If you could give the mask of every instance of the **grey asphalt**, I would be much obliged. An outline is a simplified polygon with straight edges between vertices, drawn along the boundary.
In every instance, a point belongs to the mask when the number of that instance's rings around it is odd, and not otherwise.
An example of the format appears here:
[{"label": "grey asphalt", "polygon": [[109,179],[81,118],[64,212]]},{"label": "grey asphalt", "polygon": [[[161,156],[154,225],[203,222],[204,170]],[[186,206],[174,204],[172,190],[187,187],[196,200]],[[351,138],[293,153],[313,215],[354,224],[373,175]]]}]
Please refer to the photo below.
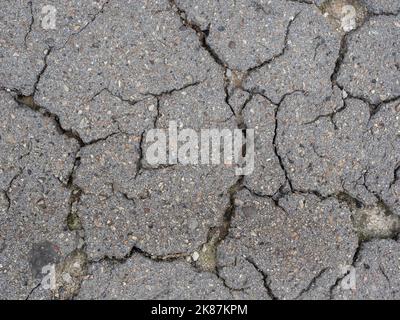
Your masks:
[{"label": "grey asphalt", "polygon": [[[0,299],[390,299],[400,298],[400,0],[237,0],[210,1],[176,0],[102,0],[90,1],[32,0],[0,0]],[[255,129],[255,167],[252,175],[236,176],[234,165],[151,165],[144,160],[145,139],[150,129],[167,129],[171,120],[181,128]],[[343,6],[355,7],[355,26],[350,30],[342,30]],[[49,289],[42,284],[42,267],[55,265],[55,285]],[[42,9],[49,5],[56,10],[55,29],[45,28],[49,12]]]}]

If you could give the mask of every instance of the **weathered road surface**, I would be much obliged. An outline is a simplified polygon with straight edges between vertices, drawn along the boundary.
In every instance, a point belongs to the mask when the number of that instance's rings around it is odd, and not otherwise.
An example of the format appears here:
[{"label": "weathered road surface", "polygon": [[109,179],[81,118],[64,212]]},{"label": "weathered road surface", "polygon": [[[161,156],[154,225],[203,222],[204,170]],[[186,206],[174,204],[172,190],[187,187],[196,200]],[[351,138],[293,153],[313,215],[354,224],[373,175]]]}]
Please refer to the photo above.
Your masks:
[{"label": "weathered road surface", "polygon": [[[400,298],[400,0],[226,0],[222,1],[172,0],[47,1],[0,0],[0,299],[379,299]],[[171,120],[183,128],[255,129],[255,161],[252,175],[236,176],[232,165],[185,165],[151,166],[144,160],[148,130],[167,128]],[[56,282],[47,288],[42,268],[53,265]]]}]

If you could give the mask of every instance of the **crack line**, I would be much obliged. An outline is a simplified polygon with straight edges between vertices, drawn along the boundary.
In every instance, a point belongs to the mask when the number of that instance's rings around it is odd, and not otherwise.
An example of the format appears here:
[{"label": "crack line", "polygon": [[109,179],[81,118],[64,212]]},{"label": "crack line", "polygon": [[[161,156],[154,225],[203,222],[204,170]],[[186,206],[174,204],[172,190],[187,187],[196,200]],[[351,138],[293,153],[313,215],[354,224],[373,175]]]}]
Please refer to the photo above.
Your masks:
[{"label": "crack line", "polygon": [[271,287],[270,288],[271,282],[269,278],[269,275],[260,268],[257,265],[250,257],[246,257],[245,260],[249,262],[263,278],[263,283],[266,290],[268,294],[271,298],[273,300],[280,300],[278,296],[275,295]]}]

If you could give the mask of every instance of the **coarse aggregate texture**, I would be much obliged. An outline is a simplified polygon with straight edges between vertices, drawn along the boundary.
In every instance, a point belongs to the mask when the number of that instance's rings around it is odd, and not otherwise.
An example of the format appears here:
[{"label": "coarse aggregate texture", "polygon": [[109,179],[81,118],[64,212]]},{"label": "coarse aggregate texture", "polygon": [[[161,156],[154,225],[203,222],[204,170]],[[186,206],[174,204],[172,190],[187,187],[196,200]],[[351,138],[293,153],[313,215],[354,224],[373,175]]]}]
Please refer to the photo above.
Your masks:
[{"label": "coarse aggregate texture", "polygon": [[[221,1],[159,0],[144,1],[126,0],[64,1],[58,0],[0,0],[0,299],[366,299],[400,299],[400,2],[396,0],[225,0]],[[148,157],[153,129],[166,133],[167,141],[174,140],[170,125],[200,133],[206,129],[226,130],[243,138],[237,153],[247,158],[251,152],[250,130],[254,130],[254,171],[237,175],[237,168],[244,163],[224,161],[217,163],[184,163],[191,157],[186,153],[175,162],[173,150],[168,150],[166,163],[155,163]],[[55,283],[49,288],[44,280],[49,270],[55,274]],[[355,17],[349,17],[349,6],[355,9]]]}]

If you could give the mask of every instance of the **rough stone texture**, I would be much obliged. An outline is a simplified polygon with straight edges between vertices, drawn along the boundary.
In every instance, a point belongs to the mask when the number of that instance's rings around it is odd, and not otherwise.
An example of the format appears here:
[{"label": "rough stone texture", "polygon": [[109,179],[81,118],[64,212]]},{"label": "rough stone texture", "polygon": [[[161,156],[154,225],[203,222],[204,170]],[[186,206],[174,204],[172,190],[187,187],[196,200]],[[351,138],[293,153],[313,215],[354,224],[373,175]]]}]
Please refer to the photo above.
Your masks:
[{"label": "rough stone texture", "polygon": [[[377,113],[371,116],[369,106],[360,100],[354,99],[347,99],[342,103],[338,94],[322,106],[314,106],[311,110],[317,107],[326,112],[318,111],[318,115],[314,113],[312,120],[309,118],[313,113],[309,111],[311,107],[306,97],[301,94],[295,94],[288,97],[281,106],[279,113],[281,119],[278,133],[279,137],[278,149],[282,155],[284,164],[294,189],[306,191],[316,191],[324,195],[333,195],[342,192],[347,192],[367,204],[375,203],[379,199],[383,198],[393,211],[398,212],[396,169],[400,160],[398,157],[399,143],[397,136],[398,126],[397,116],[398,102],[381,106]],[[306,113],[296,108],[304,105]]]},{"label": "rough stone texture", "polygon": [[1,30],[0,43],[0,87],[5,88],[17,88],[25,94],[32,94],[37,75],[43,67],[44,63],[42,59],[43,51],[39,50],[38,51],[27,48],[26,40],[26,36],[30,28],[32,18],[30,8],[27,1],[20,0],[16,1],[9,0],[9,1],[4,0],[1,4],[0,25]]},{"label": "rough stone texture", "polygon": [[[138,154],[131,139],[125,141],[118,137],[113,137],[102,143],[83,149],[81,164],[77,172],[77,183],[84,192],[92,196],[83,197],[80,210],[84,228],[87,232],[89,258],[97,259],[106,256],[122,257],[128,254],[133,244],[154,255],[161,256],[179,253],[190,253],[206,241],[209,229],[220,225],[225,211],[229,204],[228,189],[237,179],[231,170],[198,167],[176,166],[165,168],[144,170],[138,173],[137,168]],[[121,146],[121,149],[114,149],[113,146]]]},{"label": "rough stone texture", "polygon": [[352,290],[341,290],[339,286],[334,292],[335,299],[356,299],[354,300],[366,299],[370,300],[377,299],[391,300],[400,298],[399,283],[399,264],[400,258],[399,243],[393,240],[374,240],[362,246],[361,251],[355,263],[356,288]]},{"label": "rough stone texture", "polygon": [[334,69],[340,45],[340,36],[334,32],[327,21],[315,7],[307,6],[294,16],[287,33],[287,42],[283,53],[262,67],[251,72],[244,85],[246,89],[253,91],[260,92],[264,94],[275,103],[279,103],[284,96],[295,91],[302,91],[313,97],[314,101],[321,101],[331,94],[331,85],[330,76]]},{"label": "rough stone texture", "polygon": [[160,103],[159,108],[159,116],[156,123],[156,128],[168,128],[170,121],[176,121],[179,128],[191,128],[197,131],[204,129],[224,128],[235,129],[236,124],[229,105],[225,103],[224,83],[223,70],[215,63],[209,61],[212,67],[208,72],[207,78],[197,84],[194,84],[182,90],[176,91],[169,95],[164,95],[159,99]]},{"label": "rough stone texture", "polygon": [[[26,37],[27,46],[37,46],[38,44],[49,47],[60,48],[66,45],[70,38],[77,36],[81,32],[101,14],[106,5],[110,1],[102,0],[88,1],[74,0],[65,2],[57,0],[43,1],[45,0],[34,0],[31,7],[29,1],[25,1],[31,9],[31,15],[34,18],[30,26],[30,29]],[[56,24],[54,29],[50,27],[50,18],[52,14],[51,6],[55,7],[56,19]]]},{"label": "rough stone texture", "polygon": [[156,115],[156,99],[148,99],[134,104],[120,99],[110,94],[108,91],[103,90],[88,101],[83,102],[79,107],[72,111],[68,108],[63,108],[57,113],[61,119],[66,119],[63,123],[63,128],[77,132],[82,139],[84,143],[91,143],[117,133],[122,132],[139,135],[145,130],[153,127],[153,122]]},{"label": "rough stone texture", "polygon": [[[399,1],[352,0],[200,1],[184,0],[124,1],[0,0],[0,266],[0,299],[400,299],[399,251],[400,217],[400,142]],[[254,171],[250,175],[236,176],[237,163],[186,164],[183,157],[176,161],[154,164],[148,156],[152,129],[167,130],[175,122],[178,129],[229,129],[246,138],[246,129],[255,129]],[[49,291],[41,282],[43,265],[55,264],[56,285]],[[341,25],[345,4],[356,8],[355,29],[346,31]],[[46,4],[57,9],[55,29],[43,28],[49,22]],[[344,286],[354,270],[356,279],[354,288]],[[235,151],[247,156],[250,141]]]},{"label": "rough stone texture", "polygon": [[[15,1],[3,0],[1,6],[0,27],[2,31],[0,38],[0,62],[0,87],[15,89],[26,95],[33,94],[38,83],[37,78],[45,66],[44,59],[50,47],[61,48],[68,39],[82,30],[94,19],[101,9],[106,0],[92,1],[88,2],[76,0],[68,1],[48,1],[40,0],[36,1],[20,0]],[[53,6],[56,10],[56,29],[46,29],[42,27],[43,21],[47,22],[48,10],[42,11],[45,6]]]},{"label": "rough stone texture", "polygon": [[[161,256],[176,254],[188,254],[207,241],[208,229],[221,225],[224,213],[229,204],[228,190],[237,180],[232,169],[224,166],[215,167],[203,165],[195,166],[178,165],[158,168],[148,168],[145,158],[139,160],[141,148],[146,150],[146,140],[140,145],[141,137],[137,135],[128,137],[122,136],[113,136],[104,141],[82,149],[81,154],[81,163],[76,172],[76,184],[90,197],[82,197],[82,206],[79,210],[83,221],[83,226],[87,233],[89,258],[98,259],[107,256],[123,257],[127,255],[133,244],[152,255]],[[196,129],[220,127],[236,128],[230,119],[232,115],[229,107],[225,105],[223,91],[223,82],[220,76],[215,79],[210,75],[208,80],[179,91],[164,95],[159,98],[158,116],[155,122],[158,128],[168,128],[169,121],[179,119],[178,126]],[[205,99],[206,94],[214,99],[210,100]]]},{"label": "rough stone texture", "polygon": [[22,299],[27,298],[30,292],[40,281],[42,267],[50,263],[59,262],[75,248],[77,236],[66,228],[65,220],[69,212],[69,204],[70,192],[61,181],[66,181],[73,166],[74,156],[79,146],[76,141],[60,135],[54,122],[51,118],[42,117],[31,110],[18,106],[10,94],[1,92],[0,97],[2,112],[2,117],[0,121],[0,160],[2,200],[2,207],[0,234],[1,243],[0,268],[1,299]]},{"label": "rough stone texture", "polygon": [[350,264],[357,246],[357,237],[353,234],[350,212],[346,206],[342,206],[336,199],[331,198],[321,201],[316,196],[295,194],[281,199],[278,206],[270,199],[252,195],[247,190],[238,195],[236,213],[231,225],[230,233],[219,248],[219,268],[227,269],[236,268],[238,261],[252,265],[263,275],[265,283],[273,297],[284,299],[293,299],[301,296],[307,289],[315,277],[325,272],[328,276],[321,286],[329,288],[341,274],[341,267]]},{"label": "rough stone texture", "polygon": [[[73,37],[69,43],[63,48],[54,52],[48,59],[48,67],[42,76],[43,80],[38,87],[38,103],[50,109],[55,111],[67,104],[69,108],[78,107],[84,100],[92,97],[105,88],[127,100],[138,101],[151,94],[160,94],[177,88],[181,88],[191,83],[204,80],[213,64],[206,51],[200,49],[200,43],[192,30],[183,27],[179,18],[170,8],[167,1],[155,1],[142,4],[135,1],[112,1],[107,5],[107,9],[101,14],[77,37]],[[131,32],[123,32],[128,24],[132,27]],[[189,73],[188,65],[192,66]],[[64,57],[69,57],[67,62]],[[75,61],[72,65],[69,61]]]},{"label": "rough stone texture", "polygon": [[400,153],[399,155],[400,145],[399,135],[400,129],[399,115],[400,107],[400,101],[398,100],[392,103],[381,105],[378,112],[372,116],[370,120],[369,129],[372,134],[372,141],[368,150],[369,154],[370,164],[365,180],[368,190],[380,199],[384,201],[391,211],[400,214],[399,198],[400,192],[399,168],[400,162]]},{"label": "rough stone texture", "polygon": [[277,107],[272,104],[262,97],[258,95],[246,105],[243,113],[244,121],[247,128],[254,128],[255,132],[255,168],[253,174],[245,177],[244,184],[253,191],[261,195],[272,195],[276,193],[285,182],[285,176],[274,150],[274,141],[276,126],[276,111]]},{"label": "rough stone texture", "polygon": [[368,10],[376,14],[398,14],[400,9],[400,5],[399,1],[395,0],[363,0],[361,1],[368,9]]},{"label": "rough stone texture", "polygon": [[[339,85],[352,95],[366,100],[373,104],[400,97],[400,45],[399,41],[400,33],[400,16],[382,16],[380,17],[373,17],[366,22],[363,26],[348,38],[347,51],[337,79]],[[385,34],[384,38],[381,34]]]},{"label": "rough stone texture", "polygon": [[[138,254],[134,254],[128,261],[122,264],[117,264],[107,261],[92,265],[90,272],[92,276],[83,282],[81,290],[78,299],[156,299],[164,300],[167,299],[231,299],[232,297],[228,289],[224,287],[222,281],[212,274],[204,273],[200,273],[185,262],[178,261],[174,262],[165,262],[153,261]],[[101,286],[102,290],[97,289]],[[153,276],[157,274],[157,278]]]},{"label": "rough stone texture", "polygon": [[[364,166],[365,152],[363,145],[359,143],[362,139],[365,131],[365,127],[369,117],[369,108],[359,100],[347,101],[348,106],[340,112],[334,113],[343,106],[338,93],[318,110],[327,110],[324,116],[319,115],[312,118],[312,114],[309,110],[311,106],[309,99],[300,93],[290,96],[284,101],[278,114],[280,118],[278,129],[278,149],[283,158],[285,167],[294,189],[308,191],[316,190],[323,195],[335,194],[343,190],[348,184],[356,187],[357,181],[362,174]],[[333,115],[332,120],[327,112],[330,108]],[[351,133],[348,128],[352,128]],[[315,106],[312,110],[319,107]]]},{"label": "rough stone texture", "polygon": [[190,22],[199,26],[203,30],[208,30],[209,35],[206,40],[210,46],[215,52],[231,69],[244,70],[256,67],[266,61],[270,60],[279,54],[284,49],[286,31],[287,27],[294,16],[300,9],[300,5],[280,0],[272,2],[243,0],[237,1],[232,0],[220,2],[212,1],[205,1],[199,2],[194,0],[186,1],[177,0],[176,2],[180,8],[184,10]]}]

